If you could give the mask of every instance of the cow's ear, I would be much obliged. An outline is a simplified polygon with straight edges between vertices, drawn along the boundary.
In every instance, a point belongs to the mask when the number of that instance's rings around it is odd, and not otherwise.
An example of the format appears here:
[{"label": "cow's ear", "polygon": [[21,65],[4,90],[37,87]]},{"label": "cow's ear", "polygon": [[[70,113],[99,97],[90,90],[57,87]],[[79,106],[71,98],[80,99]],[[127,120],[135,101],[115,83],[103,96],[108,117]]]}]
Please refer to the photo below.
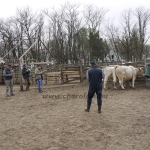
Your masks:
[{"label": "cow's ear", "polygon": [[143,68],[141,67],[140,66],[139,71],[143,71]]}]

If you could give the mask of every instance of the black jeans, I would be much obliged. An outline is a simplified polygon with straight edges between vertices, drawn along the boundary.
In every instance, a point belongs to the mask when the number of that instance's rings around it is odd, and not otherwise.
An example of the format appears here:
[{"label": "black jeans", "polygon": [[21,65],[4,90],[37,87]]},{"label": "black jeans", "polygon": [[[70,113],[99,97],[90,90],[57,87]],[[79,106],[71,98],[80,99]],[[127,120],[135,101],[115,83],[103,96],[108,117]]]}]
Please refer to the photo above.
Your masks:
[{"label": "black jeans", "polygon": [[88,95],[87,104],[90,105],[91,105],[92,101],[92,99],[95,93],[96,93],[97,97],[97,105],[101,106],[102,104],[102,90],[100,89],[93,89],[89,88]]},{"label": "black jeans", "polygon": [[25,80],[26,87],[28,87],[29,89],[30,83],[30,79],[28,78],[23,80]]}]

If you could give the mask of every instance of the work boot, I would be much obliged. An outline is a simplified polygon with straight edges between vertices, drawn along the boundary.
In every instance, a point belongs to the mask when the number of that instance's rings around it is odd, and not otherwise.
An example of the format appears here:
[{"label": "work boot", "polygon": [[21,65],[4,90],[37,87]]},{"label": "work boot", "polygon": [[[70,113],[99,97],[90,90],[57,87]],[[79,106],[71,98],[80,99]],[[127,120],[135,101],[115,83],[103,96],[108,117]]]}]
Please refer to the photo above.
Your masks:
[{"label": "work boot", "polygon": [[29,86],[27,86],[26,89],[26,91],[29,91]]},{"label": "work boot", "polygon": [[92,106],[87,104],[87,109],[84,110],[87,112],[91,111],[90,110],[90,106]]},{"label": "work boot", "polygon": [[29,91],[30,90],[29,85],[27,90]]},{"label": "work boot", "polygon": [[101,113],[101,107],[102,106],[98,105],[98,113]]}]

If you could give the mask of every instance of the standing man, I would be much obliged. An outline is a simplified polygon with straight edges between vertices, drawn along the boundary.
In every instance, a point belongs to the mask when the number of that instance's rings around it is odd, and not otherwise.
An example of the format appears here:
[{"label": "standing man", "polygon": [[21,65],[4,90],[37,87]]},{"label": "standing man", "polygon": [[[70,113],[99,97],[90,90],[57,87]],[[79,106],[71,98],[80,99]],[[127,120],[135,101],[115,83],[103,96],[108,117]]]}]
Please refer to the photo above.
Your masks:
[{"label": "standing man", "polygon": [[104,73],[103,72],[100,68],[97,67],[96,63],[92,61],[91,63],[90,61],[90,65],[91,67],[88,71],[87,69],[86,77],[89,82],[88,98],[87,101],[87,109],[84,110],[87,112],[91,111],[90,110],[90,108],[92,101],[92,99],[95,93],[97,94],[97,101],[98,109],[98,113],[101,113],[102,99],[102,79],[106,78],[105,77]]},{"label": "standing man", "polygon": [[30,83],[30,78],[29,80],[30,74],[30,69],[27,69],[26,65],[25,64],[23,65],[22,74],[25,81],[26,87],[26,91],[29,91]]},{"label": "standing man", "polygon": [[41,70],[41,66],[39,64],[35,70],[36,79],[38,83],[38,89],[39,93],[40,93],[44,92],[42,90],[42,85],[43,75],[42,77],[43,72]]},{"label": "standing man", "polygon": [[[11,68],[11,66],[9,63],[5,69],[4,67],[3,74],[6,86],[6,97],[8,97],[11,95],[12,96],[14,96],[13,91],[13,82],[12,78],[13,76],[13,72]],[[8,91],[9,93],[9,87],[10,89],[10,95],[9,94]]]}]

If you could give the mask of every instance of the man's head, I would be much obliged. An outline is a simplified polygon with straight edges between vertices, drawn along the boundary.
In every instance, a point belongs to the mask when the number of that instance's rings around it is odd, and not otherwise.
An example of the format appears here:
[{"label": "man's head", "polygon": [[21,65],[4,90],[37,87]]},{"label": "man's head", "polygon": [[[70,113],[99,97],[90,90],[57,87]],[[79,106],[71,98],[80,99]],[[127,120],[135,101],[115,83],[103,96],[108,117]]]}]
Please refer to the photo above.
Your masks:
[{"label": "man's head", "polygon": [[37,68],[40,69],[41,69],[41,65],[37,65]]},{"label": "man's head", "polygon": [[91,61],[90,64],[91,67],[96,65],[97,64],[93,61]]},{"label": "man's head", "polygon": [[24,63],[23,68],[26,68],[26,65]]},{"label": "man's head", "polygon": [[11,69],[11,64],[8,64],[7,67],[9,69]]}]

